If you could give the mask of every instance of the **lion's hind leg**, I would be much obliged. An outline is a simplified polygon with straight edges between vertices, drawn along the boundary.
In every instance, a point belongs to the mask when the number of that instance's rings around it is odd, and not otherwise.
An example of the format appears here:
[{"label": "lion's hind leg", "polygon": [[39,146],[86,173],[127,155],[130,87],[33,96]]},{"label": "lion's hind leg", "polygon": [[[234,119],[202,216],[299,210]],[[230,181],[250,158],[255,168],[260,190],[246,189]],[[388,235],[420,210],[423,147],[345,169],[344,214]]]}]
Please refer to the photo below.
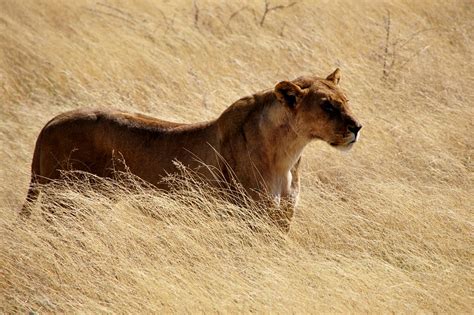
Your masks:
[{"label": "lion's hind leg", "polygon": [[35,177],[35,175],[32,175],[28,190],[26,199],[22,206],[21,210],[20,211],[20,216],[25,217],[29,217],[31,214],[31,205],[38,199],[39,193],[38,183]]}]

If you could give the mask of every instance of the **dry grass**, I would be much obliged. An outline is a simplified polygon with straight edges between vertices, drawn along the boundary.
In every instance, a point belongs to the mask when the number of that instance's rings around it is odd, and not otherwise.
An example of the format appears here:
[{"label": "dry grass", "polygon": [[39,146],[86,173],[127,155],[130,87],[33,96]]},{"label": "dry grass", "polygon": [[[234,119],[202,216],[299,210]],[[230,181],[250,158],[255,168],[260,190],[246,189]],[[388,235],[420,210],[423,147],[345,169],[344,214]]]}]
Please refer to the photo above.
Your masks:
[{"label": "dry grass", "polygon": [[[0,0],[0,313],[32,311],[43,312],[126,313],[214,311],[235,312],[406,312],[471,313],[474,307],[473,250],[473,188],[474,10],[471,1],[300,1],[289,7],[268,12],[261,24],[266,2],[170,1],[28,1]],[[212,194],[202,194],[201,187],[189,184],[186,189],[169,194],[138,186],[103,181],[101,190],[93,190],[85,180],[46,188],[54,199],[44,196],[27,222],[18,221],[17,212],[25,197],[34,142],[41,127],[56,113],[86,105],[122,108],[177,121],[201,121],[214,117],[238,98],[305,73],[328,74],[337,66],[343,69],[342,87],[346,90],[354,111],[364,125],[360,144],[344,156],[323,143],[312,143],[304,152],[301,202],[289,235],[283,235],[265,223],[257,234],[238,219],[217,215],[233,206]],[[284,1],[268,1],[268,7],[292,4]],[[54,209],[59,215],[50,217],[40,207]]]}]

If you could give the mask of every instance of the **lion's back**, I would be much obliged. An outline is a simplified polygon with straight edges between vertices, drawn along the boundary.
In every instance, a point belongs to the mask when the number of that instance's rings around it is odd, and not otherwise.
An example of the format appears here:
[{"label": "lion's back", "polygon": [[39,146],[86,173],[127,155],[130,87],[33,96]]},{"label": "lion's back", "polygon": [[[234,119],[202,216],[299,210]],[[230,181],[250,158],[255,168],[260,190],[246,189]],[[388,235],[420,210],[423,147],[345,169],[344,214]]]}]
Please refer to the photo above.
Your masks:
[{"label": "lion's back", "polygon": [[150,182],[156,183],[163,174],[175,171],[173,160],[180,159],[184,164],[195,166],[197,157],[205,161],[209,161],[214,153],[211,148],[218,146],[216,133],[211,122],[199,124],[191,124],[175,123],[140,114],[131,113],[114,110],[90,109],[80,109],[60,114],[47,123],[38,137],[32,169],[33,173],[52,179],[60,177],[61,170],[81,170],[101,176],[108,176],[112,164],[117,165],[113,160],[117,158],[123,160],[126,164],[126,169]]}]

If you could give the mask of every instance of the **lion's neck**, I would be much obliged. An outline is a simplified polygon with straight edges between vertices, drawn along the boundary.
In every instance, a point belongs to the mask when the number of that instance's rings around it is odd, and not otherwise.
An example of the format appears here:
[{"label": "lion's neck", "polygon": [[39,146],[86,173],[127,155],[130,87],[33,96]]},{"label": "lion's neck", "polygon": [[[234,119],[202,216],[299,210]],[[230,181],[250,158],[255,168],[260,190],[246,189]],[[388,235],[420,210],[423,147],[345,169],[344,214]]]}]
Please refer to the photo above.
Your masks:
[{"label": "lion's neck", "polygon": [[[305,139],[299,135],[292,124],[287,112],[277,100],[274,94],[270,89],[239,100],[232,105],[225,111],[221,115],[216,121],[219,127],[221,138],[225,139],[227,135],[234,134],[236,128],[241,131],[244,136],[240,139],[245,145],[253,164],[259,169],[267,169],[279,173],[280,175],[285,174],[293,167],[298,160],[303,149],[309,140]],[[235,138],[233,147],[238,147]]]},{"label": "lion's neck", "polygon": [[300,157],[304,147],[308,144],[309,140],[298,134],[294,126],[287,110],[276,102],[262,109],[259,124],[261,148],[263,150],[267,160],[278,170],[284,173],[288,172],[293,167]]}]

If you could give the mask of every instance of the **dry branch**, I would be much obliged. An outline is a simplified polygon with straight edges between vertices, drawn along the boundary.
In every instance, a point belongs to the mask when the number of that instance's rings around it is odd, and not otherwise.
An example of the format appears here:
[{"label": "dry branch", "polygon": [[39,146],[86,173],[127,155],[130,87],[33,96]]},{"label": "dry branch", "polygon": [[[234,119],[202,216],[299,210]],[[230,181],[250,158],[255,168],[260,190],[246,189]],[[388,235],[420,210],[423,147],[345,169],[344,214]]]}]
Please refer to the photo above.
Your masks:
[{"label": "dry branch", "polygon": [[265,10],[260,21],[260,26],[263,26],[265,19],[267,15],[268,14],[273,11],[289,8],[295,5],[298,2],[293,2],[286,5],[279,5],[271,7],[270,6],[268,2],[268,0],[265,0]]},{"label": "dry branch", "polygon": [[247,11],[253,14],[254,19],[257,21],[257,15],[254,9],[249,8],[247,5],[246,5],[233,12],[230,16],[226,24],[226,28],[227,27],[229,26],[231,21],[242,12],[245,11]]},{"label": "dry branch", "polygon": [[385,78],[388,77],[389,72],[388,67],[388,60],[387,62],[389,51],[390,36],[391,26],[390,11],[387,11],[387,17],[384,18],[384,25],[386,33],[386,39],[384,48],[383,65],[383,75]]},{"label": "dry branch", "polygon": [[194,15],[194,26],[196,27],[198,26],[199,18],[199,12],[200,14],[199,8],[197,4],[197,0],[195,0],[193,1]]}]

